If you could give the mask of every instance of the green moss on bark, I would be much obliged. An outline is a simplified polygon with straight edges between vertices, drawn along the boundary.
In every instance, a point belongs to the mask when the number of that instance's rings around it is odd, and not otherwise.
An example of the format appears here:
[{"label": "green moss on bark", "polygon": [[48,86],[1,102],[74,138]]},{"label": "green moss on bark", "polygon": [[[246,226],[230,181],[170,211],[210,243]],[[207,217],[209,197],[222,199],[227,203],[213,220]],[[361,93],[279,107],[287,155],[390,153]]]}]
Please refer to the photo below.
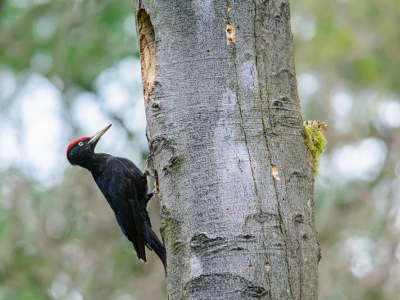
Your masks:
[{"label": "green moss on bark", "polygon": [[305,139],[306,146],[310,151],[310,158],[312,166],[312,171],[315,176],[318,172],[319,162],[320,155],[321,156],[325,149],[327,142],[323,134],[327,129],[328,127],[326,123],[318,121],[305,121],[303,124],[303,131],[302,133]]}]

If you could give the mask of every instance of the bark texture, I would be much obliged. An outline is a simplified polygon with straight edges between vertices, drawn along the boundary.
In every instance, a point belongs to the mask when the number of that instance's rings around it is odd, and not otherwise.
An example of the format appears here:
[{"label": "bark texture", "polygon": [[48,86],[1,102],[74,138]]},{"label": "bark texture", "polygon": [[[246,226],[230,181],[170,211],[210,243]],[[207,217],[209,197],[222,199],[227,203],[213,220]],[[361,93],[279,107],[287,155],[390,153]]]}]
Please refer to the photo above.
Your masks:
[{"label": "bark texture", "polygon": [[158,178],[162,223],[161,231],[168,254],[167,294],[170,299],[317,299],[317,270],[319,251],[313,215],[313,177],[308,151],[301,133],[303,128],[294,68],[289,2],[284,0],[259,1],[185,0],[134,0],[140,46],[148,128],[147,132],[150,149],[154,156],[154,165]]}]

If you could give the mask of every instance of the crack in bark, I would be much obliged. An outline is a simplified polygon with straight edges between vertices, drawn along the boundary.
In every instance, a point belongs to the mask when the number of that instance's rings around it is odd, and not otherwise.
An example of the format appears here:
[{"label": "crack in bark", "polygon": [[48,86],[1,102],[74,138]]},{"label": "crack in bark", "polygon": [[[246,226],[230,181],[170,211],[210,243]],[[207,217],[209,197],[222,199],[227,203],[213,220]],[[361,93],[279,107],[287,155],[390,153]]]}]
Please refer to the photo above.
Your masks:
[{"label": "crack in bark", "polygon": [[[269,154],[271,158],[271,153],[269,148],[268,145],[268,141],[266,133],[266,127],[264,121],[263,113],[262,108],[262,96],[260,82],[260,77],[261,79],[258,63],[258,56],[257,37],[256,28],[257,8],[257,4],[255,0],[253,1],[254,5],[254,22],[253,26],[254,30],[254,39],[255,59],[255,63],[257,71],[258,81],[257,80],[259,92],[260,106],[261,116],[262,120],[263,132],[266,142],[266,146],[268,150]],[[267,271],[268,287],[268,293],[270,298],[272,298],[271,284],[271,280],[269,270]],[[265,241],[265,235],[264,228],[265,227],[261,226],[264,237],[263,246],[264,246],[267,263],[269,262],[267,248]],[[270,163],[271,163],[271,159],[270,158]],[[280,214],[279,209],[278,212]],[[275,186],[275,181],[274,184]],[[261,211],[261,206],[260,209]]]},{"label": "crack in bark", "polygon": [[[279,200],[277,182],[273,180],[277,204],[278,214],[280,222],[280,226],[279,227],[285,243],[285,251],[286,253],[285,258],[287,266],[288,272],[288,281],[290,289],[290,293],[293,300],[293,292],[290,273],[290,264],[288,258],[288,239],[286,233],[285,223],[283,219]],[[263,128],[263,132],[269,154],[270,161],[270,165],[273,165],[272,156],[272,152],[270,148],[267,131],[267,126],[266,128],[265,121],[263,111],[263,98],[262,91],[261,82],[262,81],[258,80],[258,85],[260,101],[260,106],[262,121]],[[257,7],[257,2],[253,0],[255,13],[254,22],[254,39],[255,57],[257,70],[257,74],[260,80],[260,76],[258,64],[258,57],[257,36],[256,27]],[[274,131],[272,122],[271,121],[271,108],[268,101],[269,97],[269,92],[267,87],[266,92],[266,100],[268,108],[268,118],[271,131]],[[268,11],[270,11],[270,4],[268,0]],[[268,76],[265,77],[266,81],[268,81]],[[268,273],[268,280],[269,278],[269,271]],[[286,187],[286,181],[285,184]]]},{"label": "crack in bark", "polygon": [[258,202],[260,202],[260,199],[257,186],[256,185],[256,181],[252,164],[252,160],[248,144],[248,140],[247,135],[244,124],[244,119],[242,109],[239,98],[239,77],[237,68],[236,57],[236,45],[234,45],[233,48],[234,64],[236,84],[236,100],[239,110],[241,121],[240,125],[241,125],[243,132],[246,149],[248,154],[250,167],[253,179],[255,191],[257,196]]},{"label": "crack in bark", "polygon": [[[241,121],[241,126],[243,131],[246,147],[247,152],[248,154],[250,167],[256,195],[259,210],[261,215],[263,212],[261,206],[261,201],[254,172],[252,163],[252,159],[249,148],[247,135],[244,124],[244,119],[242,109],[239,98],[239,77],[237,68],[236,57],[237,57],[236,52],[236,43],[233,46],[234,61],[234,65],[236,80],[236,100],[238,105]],[[267,263],[269,260],[268,256],[267,247],[265,243],[266,238],[266,234],[262,225],[261,229],[263,237],[263,246]],[[264,292],[268,294],[271,299],[271,281],[269,272],[267,272],[268,289]],[[256,58],[256,64],[257,72],[258,74],[257,61],[257,52],[255,56]],[[227,0],[227,4],[229,7],[229,3]],[[228,19],[229,17],[229,11],[228,13]],[[254,38],[257,36],[255,34]]]}]

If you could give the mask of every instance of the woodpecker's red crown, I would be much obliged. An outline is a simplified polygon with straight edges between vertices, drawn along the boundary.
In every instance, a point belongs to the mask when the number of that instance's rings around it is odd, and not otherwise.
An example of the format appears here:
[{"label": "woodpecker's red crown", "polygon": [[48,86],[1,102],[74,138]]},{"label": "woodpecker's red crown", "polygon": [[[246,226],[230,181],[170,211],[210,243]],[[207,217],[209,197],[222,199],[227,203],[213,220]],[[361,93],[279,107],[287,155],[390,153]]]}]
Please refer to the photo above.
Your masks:
[{"label": "woodpecker's red crown", "polygon": [[83,136],[85,137],[81,137],[74,140],[68,145],[66,152],[66,156],[68,157],[69,150],[77,143],[80,141],[84,141],[90,139],[90,137],[88,136]]}]

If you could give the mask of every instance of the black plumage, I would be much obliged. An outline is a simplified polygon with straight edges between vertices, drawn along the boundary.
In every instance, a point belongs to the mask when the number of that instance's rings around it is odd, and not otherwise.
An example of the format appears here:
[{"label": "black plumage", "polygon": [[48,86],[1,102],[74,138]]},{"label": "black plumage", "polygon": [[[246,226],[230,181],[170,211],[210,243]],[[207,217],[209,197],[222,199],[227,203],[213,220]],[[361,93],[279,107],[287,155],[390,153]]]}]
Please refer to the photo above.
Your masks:
[{"label": "black plumage", "polygon": [[166,270],[166,252],[164,246],[152,229],[150,220],[147,209],[148,202],[153,195],[152,193],[148,194],[147,176],[130,160],[122,157],[117,157],[107,154],[93,152],[100,137],[112,126],[110,125],[91,137],[82,137],[77,139],[70,143],[67,149],[67,158],[71,164],[80,166],[89,170],[92,174],[93,178],[108,202],[114,213],[120,227],[125,236],[131,241],[139,259],[146,262],[145,246],[156,253],[163,263]]}]

